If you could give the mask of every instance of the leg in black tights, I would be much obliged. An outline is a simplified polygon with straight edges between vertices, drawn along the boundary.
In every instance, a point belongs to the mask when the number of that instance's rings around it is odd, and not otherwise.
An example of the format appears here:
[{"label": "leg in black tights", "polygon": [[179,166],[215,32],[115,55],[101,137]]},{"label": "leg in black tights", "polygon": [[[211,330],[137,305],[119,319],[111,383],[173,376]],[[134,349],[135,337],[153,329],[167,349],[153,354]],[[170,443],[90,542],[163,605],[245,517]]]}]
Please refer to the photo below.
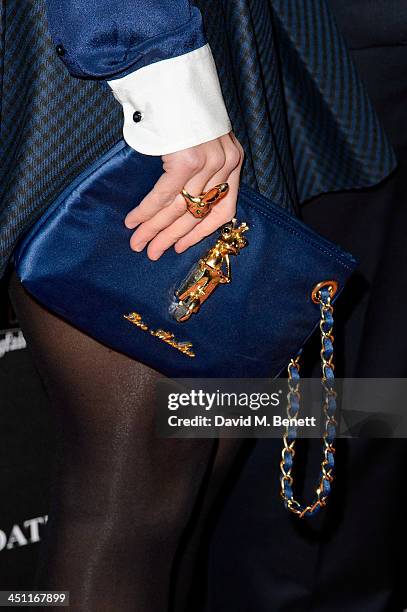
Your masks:
[{"label": "leg in black tights", "polygon": [[153,385],[160,375],[151,369],[100,344],[43,308],[27,294],[13,272],[10,284],[10,294],[15,311],[57,414],[59,444],[53,498],[38,576],[38,588],[70,590],[71,610],[108,611],[167,612],[170,586],[170,574],[179,540],[189,519],[203,481],[214,456],[213,440],[161,439],[155,436],[154,421]]}]

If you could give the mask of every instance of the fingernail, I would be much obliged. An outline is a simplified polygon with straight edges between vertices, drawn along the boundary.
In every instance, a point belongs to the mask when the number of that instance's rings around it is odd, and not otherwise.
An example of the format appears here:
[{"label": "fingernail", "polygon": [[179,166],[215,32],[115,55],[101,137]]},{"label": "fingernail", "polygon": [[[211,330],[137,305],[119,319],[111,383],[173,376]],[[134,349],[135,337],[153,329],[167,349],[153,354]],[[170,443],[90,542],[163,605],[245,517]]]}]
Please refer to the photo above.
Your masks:
[{"label": "fingernail", "polygon": [[148,254],[148,257],[153,261],[155,261],[159,259],[163,253],[164,252],[158,252],[160,253]]},{"label": "fingernail", "polygon": [[125,220],[124,225],[129,229],[134,229],[136,226],[138,224],[132,221],[129,221]]},{"label": "fingernail", "polygon": [[137,252],[141,252],[144,248],[145,247],[145,243],[141,242],[142,243],[138,242],[134,244],[132,244],[132,249]]}]

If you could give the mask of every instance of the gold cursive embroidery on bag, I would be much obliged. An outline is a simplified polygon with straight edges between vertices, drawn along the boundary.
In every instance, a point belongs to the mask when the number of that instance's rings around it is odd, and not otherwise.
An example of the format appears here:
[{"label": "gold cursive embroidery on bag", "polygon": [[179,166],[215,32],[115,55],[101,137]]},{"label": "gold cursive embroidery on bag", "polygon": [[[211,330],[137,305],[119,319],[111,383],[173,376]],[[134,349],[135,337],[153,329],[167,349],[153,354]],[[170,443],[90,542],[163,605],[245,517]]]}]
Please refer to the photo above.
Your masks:
[{"label": "gold cursive embroidery on bag", "polygon": [[148,332],[153,336],[159,339],[189,357],[195,357],[195,353],[193,351],[193,346],[191,342],[185,341],[177,341],[175,338],[173,333],[160,329],[154,330],[149,329],[148,325],[143,320],[141,314],[134,312],[132,312],[127,315],[123,315],[125,319],[142,330]]},{"label": "gold cursive embroidery on bag", "polygon": [[141,315],[135,312],[132,312],[127,315],[124,315],[124,318],[128,320],[133,324],[140,328],[144,331],[148,331],[148,327],[142,320],[142,319]]},{"label": "gold cursive embroidery on bag", "polygon": [[153,336],[157,337],[169,345],[178,350],[184,354],[190,357],[195,357],[195,354],[192,349],[192,343],[186,341],[182,342],[175,340],[174,334],[160,329],[154,331],[150,330],[150,332]]}]

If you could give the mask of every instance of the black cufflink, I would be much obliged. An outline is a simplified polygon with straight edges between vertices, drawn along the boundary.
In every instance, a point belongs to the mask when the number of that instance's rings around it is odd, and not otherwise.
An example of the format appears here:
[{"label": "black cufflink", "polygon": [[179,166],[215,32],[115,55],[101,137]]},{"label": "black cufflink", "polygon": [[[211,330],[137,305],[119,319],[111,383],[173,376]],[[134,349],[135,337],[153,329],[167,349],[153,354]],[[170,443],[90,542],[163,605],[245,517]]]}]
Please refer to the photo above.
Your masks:
[{"label": "black cufflink", "polygon": [[139,111],[135,111],[133,115],[133,121],[136,123],[140,122],[142,120],[143,116],[143,114]]},{"label": "black cufflink", "polygon": [[63,46],[60,44],[59,43],[56,47],[56,52],[58,56],[63,56],[65,54],[65,50]]}]

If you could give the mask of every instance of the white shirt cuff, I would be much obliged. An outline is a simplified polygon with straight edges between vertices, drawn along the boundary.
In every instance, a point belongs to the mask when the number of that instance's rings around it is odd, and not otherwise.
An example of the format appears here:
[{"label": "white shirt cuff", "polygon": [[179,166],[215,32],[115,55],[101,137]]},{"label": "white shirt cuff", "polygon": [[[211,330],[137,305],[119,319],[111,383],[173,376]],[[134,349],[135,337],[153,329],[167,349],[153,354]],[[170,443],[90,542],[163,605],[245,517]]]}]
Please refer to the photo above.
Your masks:
[{"label": "white shirt cuff", "polygon": [[144,154],[159,156],[191,147],[214,139],[230,132],[232,128],[224,103],[216,68],[210,47],[206,45],[183,55],[153,63],[118,79],[107,81],[115,97],[123,105],[124,119],[123,135],[126,141],[131,147]]}]

